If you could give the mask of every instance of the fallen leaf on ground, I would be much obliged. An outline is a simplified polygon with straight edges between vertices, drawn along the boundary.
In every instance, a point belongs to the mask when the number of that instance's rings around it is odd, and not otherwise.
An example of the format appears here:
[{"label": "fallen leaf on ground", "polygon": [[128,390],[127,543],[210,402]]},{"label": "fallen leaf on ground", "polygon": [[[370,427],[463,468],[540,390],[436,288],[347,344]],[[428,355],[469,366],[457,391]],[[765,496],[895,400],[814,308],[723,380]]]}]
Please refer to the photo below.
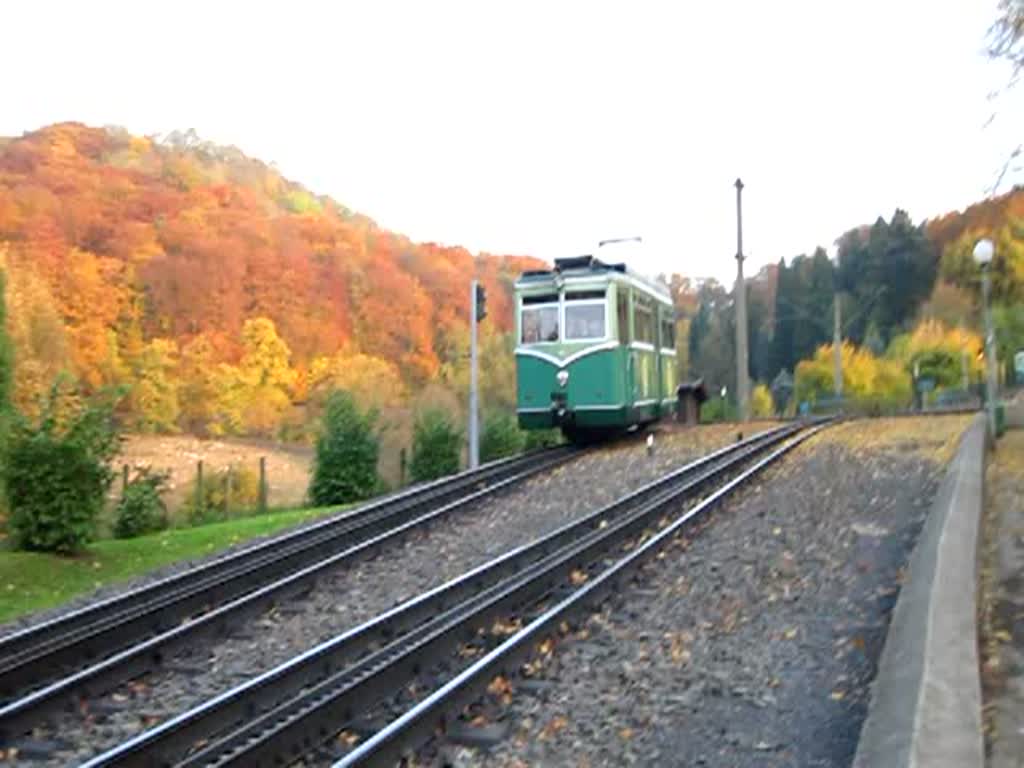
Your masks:
[{"label": "fallen leaf on ground", "polygon": [[494,622],[490,633],[497,635],[510,635],[516,633],[521,627],[519,620],[515,620],[508,622],[504,622],[499,619]]},{"label": "fallen leaf on ground", "polygon": [[566,728],[568,724],[568,719],[560,715],[553,718],[542,730],[539,737],[543,740],[550,739]]},{"label": "fallen leaf on ground", "polygon": [[507,693],[511,691],[511,683],[504,677],[499,675],[494,678],[488,686],[487,691],[494,695],[499,695]]}]

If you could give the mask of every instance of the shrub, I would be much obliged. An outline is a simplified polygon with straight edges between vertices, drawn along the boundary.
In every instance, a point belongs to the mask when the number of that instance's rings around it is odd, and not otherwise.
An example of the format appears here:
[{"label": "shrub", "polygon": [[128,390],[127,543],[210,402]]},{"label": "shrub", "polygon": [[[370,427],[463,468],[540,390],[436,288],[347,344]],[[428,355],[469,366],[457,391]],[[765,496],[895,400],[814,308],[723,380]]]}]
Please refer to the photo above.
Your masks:
[{"label": "shrub", "polygon": [[524,451],[529,451],[557,446],[562,442],[562,437],[561,432],[557,429],[547,429],[545,430],[525,430],[521,432],[524,434]]},{"label": "shrub", "polygon": [[377,471],[379,452],[379,440],[374,431],[376,411],[361,412],[352,395],[346,391],[336,390],[328,398],[316,447],[314,466],[308,493],[311,502],[318,506],[340,504],[367,498],[377,490],[380,483]]},{"label": "shrub", "polygon": [[117,508],[114,532],[115,538],[131,538],[164,529],[167,525],[167,509],[161,494],[169,476],[165,473],[153,473],[144,468],[126,487]]},{"label": "shrub", "polygon": [[104,507],[107,492],[114,477],[110,462],[118,451],[119,439],[112,416],[118,397],[106,397],[68,406],[68,400],[75,397],[73,392],[62,392],[58,381],[44,403],[39,423],[34,425],[21,419],[16,423],[9,446],[7,477],[11,529],[18,546],[27,549],[68,553],[78,550],[94,536],[96,522]]},{"label": "shrub", "polygon": [[710,398],[702,404],[700,412],[700,419],[701,423],[723,422],[736,421],[738,417],[738,411],[736,405],[729,400],[717,396]]},{"label": "shrub", "polygon": [[753,389],[751,395],[751,410],[752,416],[756,418],[771,417],[774,413],[774,402],[768,387],[762,383],[758,383]]},{"label": "shrub", "polygon": [[203,476],[201,493],[197,502],[197,491],[198,477],[193,483],[184,507],[189,522],[194,525],[199,525],[228,519],[233,513],[254,511],[259,505],[259,478],[257,473],[245,466],[233,465]]},{"label": "shrub", "polygon": [[[4,272],[0,268],[0,468],[6,464],[7,447],[12,414],[11,397],[13,386],[13,368],[14,364],[12,347],[6,328],[5,281]],[[0,472],[0,512],[4,511],[5,507],[4,480]]]},{"label": "shrub", "polygon": [[482,462],[491,461],[521,452],[524,448],[526,441],[526,436],[519,430],[514,417],[506,413],[497,413],[489,416],[485,419],[480,445],[480,458]]},{"label": "shrub", "polygon": [[417,482],[430,480],[459,471],[459,463],[462,435],[452,422],[447,412],[435,409],[428,409],[418,416],[414,425],[413,436],[413,447],[410,471],[412,479]]}]

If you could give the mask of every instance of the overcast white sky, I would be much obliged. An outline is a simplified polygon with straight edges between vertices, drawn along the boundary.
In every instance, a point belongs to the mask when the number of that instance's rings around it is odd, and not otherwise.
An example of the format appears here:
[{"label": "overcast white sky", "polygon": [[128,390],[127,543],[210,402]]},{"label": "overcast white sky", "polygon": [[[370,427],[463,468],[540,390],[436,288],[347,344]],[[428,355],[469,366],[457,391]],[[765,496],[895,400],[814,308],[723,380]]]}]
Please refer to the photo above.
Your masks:
[{"label": "overcast white sky", "polygon": [[986,95],[1007,80],[1007,70],[983,57],[984,34],[995,17],[996,0],[793,0],[699,3],[583,0],[290,2],[32,2],[6,2],[0,17],[0,134],[15,135],[61,120],[120,125],[147,134],[194,127],[202,136],[277,165],[286,175],[418,240],[431,240],[495,252],[526,253],[549,259],[590,251],[600,238],[640,234],[647,243],[644,271],[667,270],[731,280],[735,267],[735,177],[743,176],[747,274],[765,263],[830,244],[842,231],[903,206],[917,221],[980,199],[1021,134],[1024,92],[1012,92],[999,100],[1000,118],[983,130],[992,108]]}]

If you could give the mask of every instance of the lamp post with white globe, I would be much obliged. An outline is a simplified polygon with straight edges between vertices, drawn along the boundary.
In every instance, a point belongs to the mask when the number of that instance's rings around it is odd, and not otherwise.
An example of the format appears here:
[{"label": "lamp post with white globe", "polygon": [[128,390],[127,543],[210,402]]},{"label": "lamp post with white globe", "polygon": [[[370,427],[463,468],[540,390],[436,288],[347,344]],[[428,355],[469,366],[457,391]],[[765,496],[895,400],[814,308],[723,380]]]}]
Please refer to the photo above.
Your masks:
[{"label": "lamp post with white globe", "polygon": [[976,262],[980,265],[982,273],[983,303],[985,330],[986,392],[986,406],[989,432],[992,439],[996,437],[995,399],[996,395],[995,343],[990,310],[990,293],[991,289],[989,268],[994,254],[994,245],[990,239],[980,239],[974,247],[973,255]]}]

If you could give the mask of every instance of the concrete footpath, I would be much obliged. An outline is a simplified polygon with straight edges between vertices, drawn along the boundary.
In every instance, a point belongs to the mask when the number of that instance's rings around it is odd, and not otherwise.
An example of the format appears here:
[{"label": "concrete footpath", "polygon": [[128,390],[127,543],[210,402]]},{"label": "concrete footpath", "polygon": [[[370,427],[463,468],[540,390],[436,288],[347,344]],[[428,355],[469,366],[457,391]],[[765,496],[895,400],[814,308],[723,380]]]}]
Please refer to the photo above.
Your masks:
[{"label": "concrete footpath", "polygon": [[976,610],[978,533],[982,510],[986,453],[986,425],[984,415],[978,414],[966,431],[939,490],[909,562],[906,578],[894,609],[875,681],[867,719],[862,729],[854,763],[857,768],[971,768],[984,765]]}]

